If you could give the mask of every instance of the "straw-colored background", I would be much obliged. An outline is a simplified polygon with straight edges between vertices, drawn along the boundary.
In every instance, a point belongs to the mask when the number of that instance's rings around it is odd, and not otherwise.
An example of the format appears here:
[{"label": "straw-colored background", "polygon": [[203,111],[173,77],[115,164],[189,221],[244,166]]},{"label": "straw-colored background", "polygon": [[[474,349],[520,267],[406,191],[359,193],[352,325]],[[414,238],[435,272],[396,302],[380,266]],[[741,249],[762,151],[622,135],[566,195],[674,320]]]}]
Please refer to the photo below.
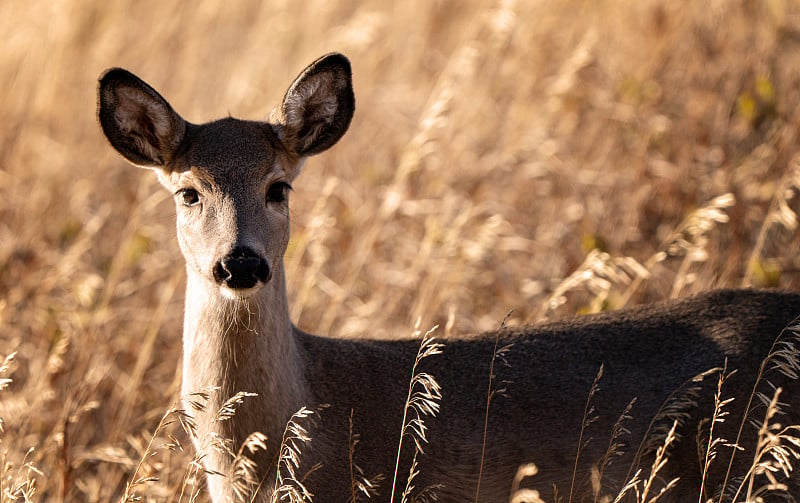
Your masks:
[{"label": "straw-colored background", "polygon": [[[200,122],[228,115],[264,119],[295,75],[318,55],[337,49],[352,60],[358,108],[349,134],[331,151],[308,162],[292,193],[293,238],[286,257],[293,319],[306,330],[337,335],[408,335],[417,316],[425,327],[444,322],[453,310],[456,334],[494,328],[512,308],[511,324],[668,298],[718,286],[797,286],[798,239],[791,224],[800,96],[800,6],[793,0],[678,2],[664,0],[518,1],[448,0],[355,2],[351,0],[189,2],[65,0],[9,1],[0,2],[0,354],[17,351],[10,387],[0,393],[3,492],[11,493],[35,479],[34,501],[107,501],[119,497],[164,410],[178,398],[183,272],[175,237],[171,198],[147,172],[129,166],[107,144],[95,122],[96,78],[106,67],[123,66],[152,84],[190,121]],[[185,437],[175,431],[187,451],[160,450],[139,472],[160,477],[138,489],[152,501],[177,501],[192,452]],[[550,311],[548,301],[567,290],[566,304]],[[593,248],[611,255],[591,255],[593,269],[580,269]],[[705,210],[694,212],[726,193],[734,195]]]}]

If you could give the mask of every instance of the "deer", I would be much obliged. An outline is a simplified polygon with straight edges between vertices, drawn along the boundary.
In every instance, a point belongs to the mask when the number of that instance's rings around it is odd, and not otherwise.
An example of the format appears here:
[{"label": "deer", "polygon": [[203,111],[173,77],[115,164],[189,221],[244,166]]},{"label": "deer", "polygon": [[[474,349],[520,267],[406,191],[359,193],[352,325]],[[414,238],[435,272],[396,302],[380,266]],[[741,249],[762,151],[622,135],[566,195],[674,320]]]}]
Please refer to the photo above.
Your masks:
[{"label": "deer", "polygon": [[[341,338],[305,333],[291,321],[283,261],[290,235],[289,196],[307,158],[332,148],[348,130],[355,109],[351,64],[345,56],[334,52],[318,58],[298,75],[266,122],[228,117],[199,125],[185,121],[155,89],[125,69],[111,68],[100,76],[98,92],[98,121],[108,141],[131,164],[154,171],[161,184],[174,195],[178,244],[186,264],[186,289],[183,331],[182,396],[213,388],[207,407],[192,411],[199,439],[213,434],[239,445],[256,431],[266,436],[266,448],[252,455],[262,480],[255,500],[268,502],[274,496],[278,450],[287,422],[303,407],[320,411],[307,427],[311,441],[301,449],[299,474],[316,503],[353,500],[353,463],[367,476],[392,476],[398,457],[408,464],[409,454],[396,452],[409,376],[420,346],[418,339]],[[724,439],[735,441],[749,395],[763,371],[762,363],[800,311],[800,294],[770,290],[726,289],[709,291],[689,298],[513,328],[499,323],[497,332],[445,339],[443,353],[421,365],[442,385],[440,413],[424,419],[429,434],[413,485],[433,491],[441,501],[508,502],[517,468],[532,462],[539,472],[522,483],[547,500],[583,489],[592,499],[588,474],[607,450],[607,441],[586,442],[586,437],[608,436],[634,398],[635,402],[621,423],[627,432],[617,440],[625,447],[604,463],[603,489],[618,490],[631,474],[632,462],[648,469],[657,448],[641,448],[656,431],[656,419],[672,397],[710,369],[729,368],[723,391],[738,397],[725,408],[728,417],[714,429]],[[704,477],[700,431],[708,431],[716,384],[697,379],[704,392],[683,401],[675,439],[659,477],[678,480],[660,501],[687,501],[712,494],[712,483],[730,482],[724,462],[716,462]],[[203,457],[210,497],[216,503],[241,499],[226,476],[232,470],[232,457],[206,447]],[[216,411],[238,392],[252,393],[226,422],[215,420]],[[799,409],[789,378],[783,395],[784,425],[797,420]],[[490,370],[498,346],[507,348],[494,371],[505,392],[486,403],[491,390]],[[582,438],[588,394],[602,366],[603,374],[593,398],[594,418]],[[385,479],[376,489],[380,502],[394,498]],[[733,469],[750,466],[741,453]],[[353,431],[360,437],[350,460]],[[795,366],[797,355],[783,356]]]}]

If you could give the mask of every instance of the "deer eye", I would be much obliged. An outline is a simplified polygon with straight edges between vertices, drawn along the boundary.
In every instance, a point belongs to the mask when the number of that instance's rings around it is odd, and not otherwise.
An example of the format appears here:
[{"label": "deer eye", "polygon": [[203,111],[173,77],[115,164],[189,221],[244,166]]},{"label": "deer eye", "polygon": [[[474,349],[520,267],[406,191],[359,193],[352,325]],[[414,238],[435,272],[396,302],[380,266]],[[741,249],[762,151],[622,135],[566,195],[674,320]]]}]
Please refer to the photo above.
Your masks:
[{"label": "deer eye", "polygon": [[269,186],[267,190],[266,197],[266,202],[269,203],[273,202],[280,203],[286,201],[288,196],[288,192],[291,190],[291,186],[285,182],[276,182]]},{"label": "deer eye", "polygon": [[199,194],[196,189],[190,188],[186,188],[179,190],[176,194],[180,199],[183,205],[189,207],[194,206],[200,203],[200,198]]}]

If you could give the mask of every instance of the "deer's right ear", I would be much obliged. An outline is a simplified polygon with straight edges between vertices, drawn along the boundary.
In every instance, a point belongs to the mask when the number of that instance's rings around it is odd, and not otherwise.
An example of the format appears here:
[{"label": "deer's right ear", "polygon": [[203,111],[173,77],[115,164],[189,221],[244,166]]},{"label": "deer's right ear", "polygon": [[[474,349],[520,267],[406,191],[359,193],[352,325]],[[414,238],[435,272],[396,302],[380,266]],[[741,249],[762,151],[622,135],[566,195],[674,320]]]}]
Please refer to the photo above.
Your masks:
[{"label": "deer's right ear", "polygon": [[100,77],[98,93],[98,118],[105,135],[116,150],[134,164],[145,167],[165,167],[173,158],[185,134],[186,123],[160,94],[136,76],[123,69],[115,68],[107,71]]}]

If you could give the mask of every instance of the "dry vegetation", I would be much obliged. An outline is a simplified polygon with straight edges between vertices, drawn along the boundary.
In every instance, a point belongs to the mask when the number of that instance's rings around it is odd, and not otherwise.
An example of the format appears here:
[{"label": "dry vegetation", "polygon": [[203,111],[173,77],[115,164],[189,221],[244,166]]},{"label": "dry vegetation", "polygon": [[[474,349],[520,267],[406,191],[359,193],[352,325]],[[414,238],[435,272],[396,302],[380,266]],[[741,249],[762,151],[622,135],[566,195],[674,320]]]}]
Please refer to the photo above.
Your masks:
[{"label": "dry vegetation", "polygon": [[794,189],[799,180],[797,126],[800,119],[800,6],[792,0],[681,2],[663,0],[530,2],[467,0],[355,2],[346,0],[203,2],[0,1],[3,55],[0,78],[0,354],[17,353],[6,374],[14,380],[0,394],[1,501],[17,497],[40,501],[106,501],[119,499],[133,477],[157,477],[136,489],[150,501],[188,501],[197,494],[191,475],[192,450],[167,450],[171,433],[186,446],[188,437],[172,424],[152,442],[153,456],[139,462],[164,411],[178,399],[183,270],[174,236],[172,203],[150,175],[130,167],[109,148],[95,123],[95,78],[108,66],[124,66],[154,84],[188,120],[203,121],[228,114],[263,119],[294,75],[316,56],[334,49],[348,54],[353,65],[358,109],[350,132],[335,149],[308,163],[293,193],[293,237],[286,257],[293,319],[308,332],[337,334],[406,334],[419,316],[423,327],[445,322],[453,309],[456,333],[496,328],[512,308],[509,324],[652,301],[719,286],[751,285],[796,289],[799,282]]}]

